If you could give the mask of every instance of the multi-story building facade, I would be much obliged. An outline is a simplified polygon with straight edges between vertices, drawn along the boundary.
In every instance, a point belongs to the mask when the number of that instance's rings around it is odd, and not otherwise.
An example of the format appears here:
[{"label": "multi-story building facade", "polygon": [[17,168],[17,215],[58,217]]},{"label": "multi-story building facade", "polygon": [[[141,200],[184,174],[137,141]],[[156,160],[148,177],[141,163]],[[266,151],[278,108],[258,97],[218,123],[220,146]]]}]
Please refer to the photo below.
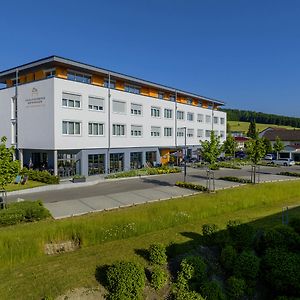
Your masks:
[{"label": "multi-story building facade", "polygon": [[50,169],[61,176],[70,176],[76,173],[87,175],[98,174],[138,168],[148,163],[167,163],[174,152],[178,152],[186,145],[190,152],[199,149],[201,140],[209,139],[212,129],[223,141],[226,136],[226,114],[217,109],[225,103],[220,101],[201,96],[92,66],[56,56],[52,56],[7,70],[0,73],[0,83],[5,85],[0,91],[0,136],[8,137],[8,143],[15,146],[21,163],[25,165]]}]

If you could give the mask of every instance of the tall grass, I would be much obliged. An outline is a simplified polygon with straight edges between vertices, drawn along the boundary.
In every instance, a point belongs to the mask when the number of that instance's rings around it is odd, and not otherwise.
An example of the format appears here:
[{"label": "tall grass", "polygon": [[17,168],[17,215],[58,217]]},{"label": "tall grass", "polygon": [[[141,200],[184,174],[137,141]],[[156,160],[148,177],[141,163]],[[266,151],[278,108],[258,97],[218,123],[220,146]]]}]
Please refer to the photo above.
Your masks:
[{"label": "tall grass", "polygon": [[82,247],[86,247],[139,235],[183,224],[192,223],[210,217],[219,216],[249,208],[255,208],[259,211],[273,204],[280,204],[284,206],[290,203],[300,203],[300,197],[299,182],[294,181],[290,182],[272,183],[252,186],[247,186],[221,191],[214,194],[201,194],[194,196],[142,205],[130,208],[93,214],[56,221],[48,220],[35,223],[12,226],[0,229],[0,259],[2,267],[15,265],[44,255],[44,247],[46,243],[56,242],[68,240],[79,240]]}]

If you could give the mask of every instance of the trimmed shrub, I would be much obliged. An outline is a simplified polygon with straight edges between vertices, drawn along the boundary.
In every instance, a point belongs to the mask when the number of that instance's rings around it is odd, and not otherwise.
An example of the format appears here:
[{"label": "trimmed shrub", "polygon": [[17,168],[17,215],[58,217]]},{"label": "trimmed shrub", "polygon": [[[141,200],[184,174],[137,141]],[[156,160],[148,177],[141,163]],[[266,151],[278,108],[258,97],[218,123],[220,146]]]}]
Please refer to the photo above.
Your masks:
[{"label": "trimmed shrub", "polygon": [[108,268],[106,275],[107,279],[107,283],[109,292],[110,292],[109,297],[110,300],[123,300],[128,299],[137,300],[142,299],[142,294],[145,284],[145,275],[143,267],[135,263],[131,262],[117,262]]},{"label": "trimmed shrub", "polygon": [[266,281],[271,289],[278,292],[280,294],[295,296],[299,296],[300,290],[300,255],[295,253],[287,252],[285,249],[267,249],[266,253],[263,260],[263,267],[262,272],[264,276]]},{"label": "trimmed shrub", "polygon": [[158,266],[154,266],[151,273],[151,285],[155,290],[159,290],[160,289],[166,284],[168,277],[168,276],[165,270]]},{"label": "trimmed shrub", "polygon": [[228,181],[241,183],[244,184],[252,183],[251,180],[247,179],[240,178],[232,176],[223,176],[225,177],[221,177],[218,179]]},{"label": "trimmed shrub", "polygon": [[233,267],[236,261],[238,255],[237,254],[236,250],[230,245],[229,245],[222,249],[222,250],[220,258],[220,261],[223,267],[226,271],[226,272],[230,273],[233,271]]},{"label": "trimmed shrub", "polygon": [[244,280],[240,278],[237,278],[233,276],[231,276],[227,281],[227,293],[230,298],[228,299],[233,299],[237,300],[242,298],[244,296],[246,287],[246,284]]},{"label": "trimmed shrub", "polygon": [[241,250],[249,248],[252,248],[255,236],[255,231],[253,227],[247,224],[240,224],[239,221],[229,221],[227,225],[227,228],[231,239],[236,249]]},{"label": "trimmed shrub", "polygon": [[205,282],[201,288],[201,295],[206,298],[204,299],[211,300],[225,300],[225,296],[219,283],[218,281],[212,280],[213,281]]},{"label": "trimmed shrub", "polygon": [[237,258],[234,267],[233,271],[235,276],[247,279],[253,279],[257,278],[259,270],[260,263],[259,259],[253,252],[247,251],[243,251]]},{"label": "trimmed shrub", "polygon": [[37,181],[40,182],[48,184],[59,184],[59,177],[57,176],[52,175],[47,171],[45,170],[43,171],[28,169],[24,167],[21,171],[20,174],[23,175],[27,175],[29,180]]},{"label": "trimmed shrub", "polygon": [[47,218],[51,216],[50,212],[44,207],[41,201],[24,201],[22,202],[12,203],[8,204],[7,209],[0,210],[0,226],[12,225],[23,222],[29,222],[38,221]]},{"label": "trimmed shrub", "polygon": [[149,261],[154,264],[162,265],[166,263],[167,263],[167,259],[166,250],[165,246],[161,244],[151,244],[149,248]]},{"label": "trimmed shrub", "polygon": [[201,185],[197,184],[195,184],[187,182],[183,182],[177,181],[175,184],[176,186],[189,189],[200,191],[207,191],[207,188]]},{"label": "trimmed shrub", "polygon": [[281,172],[277,174],[280,175],[287,176],[296,177],[300,177],[300,173],[292,172]]}]

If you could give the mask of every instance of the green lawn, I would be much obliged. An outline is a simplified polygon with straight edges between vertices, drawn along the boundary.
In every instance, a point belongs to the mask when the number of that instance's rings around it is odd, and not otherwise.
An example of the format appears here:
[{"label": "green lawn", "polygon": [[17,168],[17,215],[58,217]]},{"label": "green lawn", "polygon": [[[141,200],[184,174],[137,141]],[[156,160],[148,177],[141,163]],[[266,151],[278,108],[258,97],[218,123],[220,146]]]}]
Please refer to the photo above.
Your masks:
[{"label": "green lawn", "polygon": [[[247,133],[249,126],[250,123],[249,122],[233,121],[228,121],[229,124],[232,131],[242,131],[245,133]],[[281,126],[270,124],[264,124],[256,123],[256,127],[259,132],[269,127],[281,128],[290,129],[294,129],[294,127],[286,126]]]},{"label": "green lawn", "polygon": [[33,188],[46,185],[45,183],[38,182],[36,181],[28,180],[26,184],[22,185],[23,184],[15,184],[13,183],[6,186],[5,189],[8,192],[20,190],[26,189]]},{"label": "green lawn", "polygon": [[[281,212],[283,205],[300,205],[300,196],[299,181],[286,182],[252,185],[220,191],[214,194],[205,194],[138,206],[130,208],[56,221],[51,220],[30,224],[24,224],[0,229],[0,256],[1,260],[0,285],[0,299],[40,299],[45,296],[57,296],[74,287],[91,287],[97,285],[94,274],[97,265],[109,264],[114,261],[122,259],[138,261],[146,266],[146,261],[136,254],[135,250],[148,248],[151,243],[160,242],[165,244],[179,243],[182,249],[192,241],[192,236],[197,236],[203,223],[216,223],[223,229],[229,220],[239,219],[244,222],[253,222],[257,226],[268,226],[272,224],[281,222]],[[80,238],[83,248],[74,252],[50,257],[43,254],[44,243],[51,241],[61,241],[73,238]],[[300,216],[300,209],[290,210],[290,216],[295,215]]]}]

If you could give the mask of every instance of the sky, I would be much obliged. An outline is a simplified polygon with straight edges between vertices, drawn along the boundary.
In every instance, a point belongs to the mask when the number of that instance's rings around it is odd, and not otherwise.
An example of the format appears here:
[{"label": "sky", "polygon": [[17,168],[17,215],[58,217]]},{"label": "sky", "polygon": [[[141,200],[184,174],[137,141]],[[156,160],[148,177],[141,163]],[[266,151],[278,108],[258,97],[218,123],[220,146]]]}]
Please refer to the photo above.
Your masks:
[{"label": "sky", "polygon": [[0,1],[0,71],[51,55],[57,55],[187,91],[224,101],[227,108],[244,109],[300,117],[300,1],[296,0],[132,0],[97,0],[23,1]]}]

